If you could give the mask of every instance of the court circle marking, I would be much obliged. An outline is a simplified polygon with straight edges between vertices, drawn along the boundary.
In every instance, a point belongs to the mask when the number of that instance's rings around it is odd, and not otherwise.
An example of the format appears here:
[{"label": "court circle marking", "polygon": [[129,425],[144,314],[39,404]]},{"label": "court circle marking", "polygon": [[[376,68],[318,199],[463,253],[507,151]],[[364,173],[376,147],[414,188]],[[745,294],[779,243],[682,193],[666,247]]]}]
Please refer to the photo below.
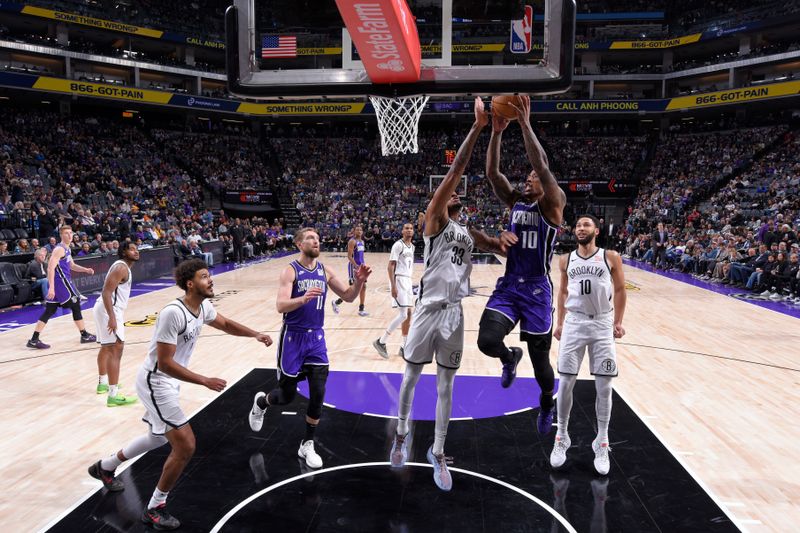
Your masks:
[{"label": "court circle marking", "polygon": [[[308,472],[287,479],[260,490],[238,504],[221,518],[210,531],[214,533],[218,533],[227,522],[243,508],[253,501],[265,494],[295,481],[305,478],[336,471],[355,468],[382,466],[391,467],[391,462],[370,462],[362,463],[343,465]],[[469,470],[453,467],[449,467],[450,471],[468,475],[489,481],[518,493],[537,504],[560,522],[569,533],[578,533],[565,518],[543,501],[529,493],[515,486],[501,480]],[[406,466],[433,468],[432,464],[426,463],[407,462]]]}]

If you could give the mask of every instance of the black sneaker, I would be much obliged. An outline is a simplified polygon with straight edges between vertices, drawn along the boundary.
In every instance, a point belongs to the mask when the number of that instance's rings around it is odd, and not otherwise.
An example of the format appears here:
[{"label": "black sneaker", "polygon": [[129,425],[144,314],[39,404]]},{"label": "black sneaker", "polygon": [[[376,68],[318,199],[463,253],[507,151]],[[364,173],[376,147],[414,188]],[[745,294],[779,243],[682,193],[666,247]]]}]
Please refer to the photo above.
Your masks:
[{"label": "black sneaker", "polygon": [[92,334],[88,334],[84,336],[82,334],[79,342],[84,343],[92,343],[96,342],[96,336]]},{"label": "black sneaker", "polygon": [[504,389],[510,387],[516,377],[517,366],[523,357],[523,352],[521,348],[515,347],[510,348],[512,359],[513,360],[507,363],[503,363],[501,381],[501,385]]},{"label": "black sneaker", "polygon": [[141,517],[141,521],[146,524],[157,530],[173,530],[180,527],[180,522],[166,511],[166,502],[154,508],[149,508],[145,510]]},{"label": "black sneaker", "polygon": [[50,345],[44,343],[40,340],[39,339],[35,340],[31,339],[29,340],[28,340],[26,345],[28,348],[41,349],[49,349]]},{"label": "black sneaker", "polygon": [[98,462],[92,465],[87,469],[90,476],[101,481],[106,489],[111,492],[117,492],[125,490],[123,482],[116,478],[114,472],[102,469],[100,460]]}]

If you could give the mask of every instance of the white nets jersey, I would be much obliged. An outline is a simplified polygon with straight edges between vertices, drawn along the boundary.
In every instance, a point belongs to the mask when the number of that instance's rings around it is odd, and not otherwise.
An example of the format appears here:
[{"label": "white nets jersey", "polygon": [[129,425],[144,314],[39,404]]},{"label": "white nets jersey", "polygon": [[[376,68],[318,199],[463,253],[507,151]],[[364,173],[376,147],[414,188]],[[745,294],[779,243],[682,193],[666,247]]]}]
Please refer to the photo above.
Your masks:
[{"label": "white nets jersey", "polygon": [[124,261],[118,260],[109,267],[109,272],[118,265],[121,264],[127,271],[127,281],[118,285],[113,294],[112,297],[113,308],[117,310],[124,311],[127,307],[130,295],[132,284],[132,273],[130,269]]},{"label": "white nets jersey", "polygon": [[158,368],[157,346],[158,342],[176,345],[176,351],[174,357],[175,362],[184,368],[188,367],[193,351],[203,325],[211,322],[216,318],[217,314],[210,301],[206,300],[201,303],[198,315],[194,315],[186,306],[182,300],[178,299],[166,305],[159,314],[156,322],[155,333],[150,343],[144,365],[147,370],[155,373],[162,377],[176,381],[175,379],[161,372]]},{"label": "white nets jersey", "polygon": [[594,317],[613,311],[613,283],[611,277],[611,270],[606,258],[606,249],[599,248],[590,257],[582,258],[576,250],[569,254],[566,270],[568,278],[568,294],[565,307],[567,311]]},{"label": "white nets jersey", "polygon": [[402,239],[394,243],[392,247],[389,260],[392,261],[396,261],[395,276],[402,277],[411,277],[413,271],[414,249],[413,243],[406,245]]},{"label": "white nets jersey", "polygon": [[425,249],[424,254],[425,270],[421,279],[418,300],[418,304],[423,306],[441,304],[449,305],[458,303],[469,294],[469,277],[472,269],[471,256],[474,242],[466,227],[450,219],[447,224],[438,234],[431,236],[424,236]]}]

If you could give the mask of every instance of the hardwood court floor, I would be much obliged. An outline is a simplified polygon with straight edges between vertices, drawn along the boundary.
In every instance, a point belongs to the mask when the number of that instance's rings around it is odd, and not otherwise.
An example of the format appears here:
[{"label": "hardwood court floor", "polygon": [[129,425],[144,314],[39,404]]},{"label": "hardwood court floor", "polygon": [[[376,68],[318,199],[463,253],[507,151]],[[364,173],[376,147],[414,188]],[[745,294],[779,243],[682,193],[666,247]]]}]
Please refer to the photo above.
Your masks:
[{"label": "hardwood court floor", "polygon": [[[618,345],[620,373],[614,387],[744,528],[753,531],[790,531],[800,520],[800,426],[800,373],[798,324],[796,319],[635,268],[625,268],[630,286],[625,324],[628,334]],[[113,451],[144,430],[141,407],[106,409],[104,396],[94,395],[97,347],[80,344],[69,315],[53,319],[41,337],[54,348],[38,353],[23,347],[33,325],[0,334],[0,421],[4,430],[0,456],[0,475],[8,491],[0,504],[0,523],[36,529],[44,526],[100,484],[85,474],[90,462]],[[332,370],[402,372],[404,362],[395,355],[387,362],[376,354],[370,344],[381,333],[392,313],[386,272],[387,254],[366,254],[374,269],[367,296],[368,317],[357,317],[355,304],[345,304],[340,315],[327,311],[326,330]],[[273,306],[279,271],[294,258],[290,256],[215,276],[216,307],[222,314],[276,336],[282,319]],[[252,340],[227,336],[206,327],[191,364],[194,371],[235,382],[253,368],[275,366],[275,346],[267,349]],[[474,296],[464,301],[467,332],[461,374],[499,375],[499,363],[480,354],[476,346],[478,320],[496,279],[502,272],[501,265],[475,265],[472,277]],[[127,345],[121,372],[123,392],[133,393],[134,378],[152,333],[152,326],[127,327]],[[182,292],[175,287],[132,298],[125,318],[130,321],[143,320]],[[185,383],[181,396],[185,412],[192,413],[217,396],[213,391]],[[322,261],[339,276],[346,277],[345,254],[323,254]],[[611,441],[624,448],[625,435],[615,434],[612,414]],[[531,363],[520,364],[521,376],[532,376]],[[396,355],[399,333],[395,333],[388,347]],[[90,331],[95,329],[89,312],[86,316]],[[554,365],[558,346],[555,342],[551,356]],[[416,278],[421,274],[421,265],[416,265]],[[582,377],[589,377],[584,364]]]}]

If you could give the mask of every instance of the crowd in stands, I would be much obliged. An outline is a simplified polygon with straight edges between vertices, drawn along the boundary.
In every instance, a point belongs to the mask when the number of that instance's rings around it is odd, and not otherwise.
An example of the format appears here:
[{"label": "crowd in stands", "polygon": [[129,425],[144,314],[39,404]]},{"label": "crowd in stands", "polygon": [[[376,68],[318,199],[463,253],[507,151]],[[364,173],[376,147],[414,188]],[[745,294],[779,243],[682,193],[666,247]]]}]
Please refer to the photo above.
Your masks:
[{"label": "crowd in stands", "polygon": [[674,0],[668,3],[667,15],[669,20],[671,33],[692,32],[708,30],[717,30],[734,27],[745,23],[770,18],[786,17],[800,13],[800,1],[796,0],[713,0],[705,2],[697,2],[693,0]]},{"label": "crowd in stands", "polygon": [[[276,126],[261,140],[238,125],[195,126],[194,131],[168,124],[153,129],[91,116],[63,116],[51,112],[9,108],[0,111],[0,227],[24,230],[0,241],[0,255],[53,249],[60,224],[72,225],[75,233],[72,246],[76,256],[114,253],[120,241],[130,238],[142,247],[172,245],[178,258],[203,254],[202,242],[221,239],[227,259],[237,262],[292,247],[281,220],[234,219],[206,207],[205,197],[230,187],[270,188],[288,194],[302,224],[319,230],[326,250],[344,250],[355,225],[364,227],[368,250],[386,251],[398,237],[402,222],[415,222],[419,238],[422,214],[437,178],[445,174],[444,149],[457,149],[464,137],[463,127],[422,122],[419,135],[420,153],[382,158],[376,131],[355,123],[333,127]],[[535,125],[554,171],[562,183],[614,178],[618,183],[634,183],[638,176],[646,176],[613,245],[633,258],[752,289],[773,298],[797,298],[796,283],[781,281],[795,269],[800,215],[800,144],[787,125],[731,128],[730,122],[677,126],[659,141],[635,134],[626,123],[612,123],[578,131],[553,122]],[[480,226],[493,235],[507,224],[508,209],[499,203],[484,176],[488,131],[478,140],[465,175],[464,221]],[[520,184],[530,169],[518,126],[511,124],[503,137],[500,167],[513,183]],[[774,251],[777,275],[742,277],[751,257],[767,259]],[[655,238],[656,221],[665,225]],[[571,243],[567,227],[561,241]],[[764,256],[757,247],[767,246]]]},{"label": "crowd in stands", "polygon": [[650,174],[631,209],[627,223],[619,234],[619,247],[631,258],[650,262],[658,268],[690,273],[699,278],[748,290],[769,299],[800,304],[800,278],[798,272],[798,255],[800,248],[800,139],[783,125],[698,135],[673,135],[660,145],[652,165]]},{"label": "crowd in stands", "polygon": [[179,155],[186,166],[216,192],[220,193],[224,188],[235,189],[247,187],[255,189],[263,189],[270,187],[269,165],[264,147],[260,143],[257,137],[241,135],[234,131],[228,131],[211,134],[196,132],[187,133],[163,130],[153,130],[152,137],[168,151]]},{"label": "crowd in stands", "polygon": [[[31,254],[41,247],[49,253],[57,243],[59,226],[70,225],[74,231],[72,247],[75,256],[115,254],[120,241],[130,239],[142,248],[172,245],[178,257],[203,242],[221,239],[231,257],[235,254],[235,242],[226,229],[230,222],[225,213],[214,213],[204,206],[203,179],[209,176],[200,173],[200,166],[183,167],[174,154],[190,152],[189,147],[198,144],[198,137],[187,137],[171,143],[134,125],[126,125],[103,118],[79,116],[66,117],[52,112],[4,108],[0,113],[0,243],[0,254]],[[285,234],[278,219],[273,225],[259,219],[241,223],[244,232],[240,244],[248,244],[249,256],[263,255],[286,247]],[[243,144],[243,136],[232,142]],[[227,164],[235,165],[237,160],[232,158]]]},{"label": "crowd in stands", "polygon": [[[282,165],[281,185],[288,191],[306,226],[314,227],[321,233],[325,248],[343,250],[355,225],[363,226],[368,246],[373,242],[375,250],[387,250],[398,237],[402,222],[416,222],[428,201],[432,187],[431,176],[444,175],[448,169],[443,163],[445,149],[457,149],[463,140],[464,131],[448,131],[423,124],[420,128],[418,154],[384,157],[380,156],[379,140],[374,133],[348,131],[341,137],[332,136],[322,137],[311,128],[296,131],[290,135],[271,138],[273,152]],[[590,181],[594,177],[605,179],[613,177],[622,182],[630,181],[634,170],[644,159],[646,138],[612,136],[616,131],[593,132],[593,136],[577,136],[555,128],[546,128],[540,134],[547,148],[551,164],[562,179]],[[489,132],[479,138],[466,171],[465,221],[484,227],[488,233],[495,234],[502,230],[508,219],[508,211],[496,198],[488,181],[484,177]],[[501,155],[501,169],[515,185],[520,184],[530,170],[519,128],[512,124],[504,134]]]}]

